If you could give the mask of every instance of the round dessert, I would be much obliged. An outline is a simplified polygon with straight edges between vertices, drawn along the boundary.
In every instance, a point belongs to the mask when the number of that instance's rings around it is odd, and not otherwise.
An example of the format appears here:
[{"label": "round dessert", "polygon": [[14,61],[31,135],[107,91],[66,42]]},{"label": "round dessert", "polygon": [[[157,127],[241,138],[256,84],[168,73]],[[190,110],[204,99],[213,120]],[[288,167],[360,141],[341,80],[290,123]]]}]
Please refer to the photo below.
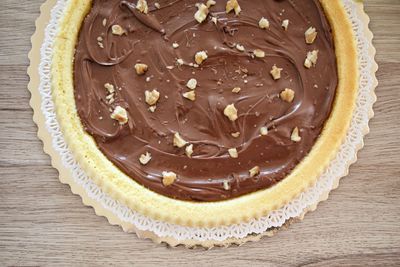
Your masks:
[{"label": "round dessert", "polygon": [[216,225],[237,222],[264,215],[268,211],[289,201],[313,184],[335,154],[346,133],[354,105],[357,81],[357,68],[352,31],[340,1],[267,1],[261,0],[195,1],[143,1],[113,0],[92,2],[72,0],[55,48],[57,52],[53,62],[53,85],[58,117],[71,149],[90,176],[107,191],[134,209],[155,218],[187,225]]},{"label": "round dessert", "polygon": [[[311,149],[330,113],[337,84],[337,67],[330,27],[318,0],[308,1],[297,5],[292,1],[239,1],[245,8],[238,13],[225,11],[226,2],[220,1],[205,8],[208,16],[199,23],[194,17],[197,1],[178,1],[149,7],[148,14],[141,13],[132,2],[118,0],[95,1],[82,26],[76,50],[74,68],[74,85],[77,110],[85,128],[95,139],[102,152],[117,166],[136,181],[148,188],[169,197],[187,200],[212,201],[231,198],[271,186],[285,177]],[[126,109],[127,121],[121,122],[109,115],[118,107]],[[174,172],[177,176],[175,181],[166,187],[162,182],[164,171]],[[308,68],[303,65],[308,54],[313,52],[318,56],[314,65]],[[148,155],[149,161],[140,162],[141,154]],[[231,118],[223,111],[228,107],[232,107]],[[307,42],[306,31],[312,33],[312,41]],[[248,171],[255,167],[257,173],[251,175]],[[297,132],[296,140],[291,137],[295,128]],[[174,143],[178,133],[180,144]]]}]

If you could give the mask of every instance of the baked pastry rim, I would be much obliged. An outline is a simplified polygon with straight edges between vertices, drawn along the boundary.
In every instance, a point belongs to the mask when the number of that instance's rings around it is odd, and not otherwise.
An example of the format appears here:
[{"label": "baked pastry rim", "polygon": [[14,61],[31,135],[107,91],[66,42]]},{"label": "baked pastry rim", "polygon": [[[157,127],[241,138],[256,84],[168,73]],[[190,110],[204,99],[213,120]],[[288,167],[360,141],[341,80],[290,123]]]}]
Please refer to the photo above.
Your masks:
[{"label": "baked pastry rim", "polygon": [[76,110],[73,89],[73,59],[80,26],[91,5],[91,1],[69,0],[55,43],[51,71],[52,94],[56,108],[57,119],[69,148],[82,168],[93,181],[107,194],[136,211],[154,219],[186,226],[207,227],[226,225],[243,222],[266,215],[270,211],[282,207],[314,184],[336,154],[346,135],[354,109],[358,85],[358,71],[356,49],[351,25],[343,6],[340,0],[320,0],[326,15],[331,25],[334,38],[339,81],[331,115],[328,119],[320,136],[309,153],[286,178],[272,187],[232,199],[215,202],[194,202],[172,199],[147,189],[140,185],[116,167],[101,153],[92,137],[84,131]]}]

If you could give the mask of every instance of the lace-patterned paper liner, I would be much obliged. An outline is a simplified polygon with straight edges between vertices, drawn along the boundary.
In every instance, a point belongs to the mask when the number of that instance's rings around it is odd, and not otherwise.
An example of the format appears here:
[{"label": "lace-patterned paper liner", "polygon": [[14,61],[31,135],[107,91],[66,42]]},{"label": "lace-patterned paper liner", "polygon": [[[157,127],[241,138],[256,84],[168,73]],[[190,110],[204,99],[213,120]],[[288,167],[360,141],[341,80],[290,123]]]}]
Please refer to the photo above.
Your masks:
[{"label": "lace-patterned paper liner", "polygon": [[[372,34],[368,29],[369,18],[364,12],[361,4],[357,4],[350,0],[343,0],[347,14],[351,20],[357,43],[360,74],[360,82],[356,106],[348,133],[336,157],[314,186],[280,209],[270,212],[267,216],[244,223],[210,228],[187,227],[155,220],[136,212],[121,204],[104,193],[81,169],[66,144],[56,118],[54,104],[52,100],[50,82],[50,69],[53,43],[58,29],[58,23],[68,0],[58,0],[52,9],[49,23],[45,29],[44,40],[40,50],[39,79],[39,90],[41,98],[41,111],[45,119],[44,123],[52,141],[52,148],[60,158],[62,165],[56,166],[54,157],[52,158],[54,166],[60,170],[60,180],[61,178],[61,168],[67,169],[73,181],[81,190],[80,194],[85,204],[93,206],[98,214],[101,213],[109,219],[110,223],[122,225],[125,231],[134,231],[140,236],[146,236],[158,242],[163,241],[175,245],[182,243],[194,245],[199,244],[224,244],[235,243],[239,240],[254,240],[263,235],[268,235],[288,221],[302,216],[307,211],[315,208],[319,201],[326,199],[330,191],[337,187],[339,179],[347,174],[349,166],[357,160],[357,150],[363,147],[363,136],[369,132],[368,121],[373,115],[372,107],[376,99],[374,92],[377,82],[375,76],[377,66],[374,60],[375,51],[371,43],[372,39]],[[95,204],[101,205],[102,212],[98,212]],[[69,182],[74,193],[79,191]],[[85,201],[85,197],[89,197],[91,201]],[[32,98],[35,92],[31,88]],[[52,156],[50,151],[46,151]]]}]

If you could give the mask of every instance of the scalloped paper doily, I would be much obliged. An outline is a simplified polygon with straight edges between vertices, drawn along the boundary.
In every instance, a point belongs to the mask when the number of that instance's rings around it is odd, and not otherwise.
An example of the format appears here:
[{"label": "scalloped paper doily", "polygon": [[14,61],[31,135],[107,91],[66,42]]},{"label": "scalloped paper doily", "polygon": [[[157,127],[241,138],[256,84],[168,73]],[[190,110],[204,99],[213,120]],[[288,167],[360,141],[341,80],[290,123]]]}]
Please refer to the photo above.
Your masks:
[{"label": "scalloped paper doily", "polygon": [[34,120],[38,126],[38,137],[43,140],[45,152],[51,156],[52,164],[60,173],[60,181],[69,184],[73,193],[80,195],[84,204],[93,207],[97,215],[105,216],[111,224],[121,225],[126,232],[135,232],[139,237],[149,238],[158,243],[165,242],[173,246],[180,244],[188,246],[200,245],[206,247],[217,245],[241,244],[248,241],[254,241],[265,235],[271,235],[278,229],[297,218],[301,219],[307,211],[314,210],[319,202],[328,198],[329,192],[338,186],[339,179],[347,174],[349,166],[357,160],[357,150],[363,147],[363,138],[369,131],[368,123],[373,114],[372,107],[376,99],[374,90],[377,85],[375,74],[378,65],[374,62],[375,50],[372,45],[372,34],[368,28],[369,19],[363,10],[363,5],[350,0],[343,0],[348,15],[351,20],[357,43],[359,67],[360,71],[360,82],[356,106],[348,133],[345,140],[335,158],[314,186],[280,209],[270,212],[267,216],[244,223],[210,228],[190,227],[182,226],[152,219],[128,208],[104,193],[82,170],[74,159],[65,142],[57,121],[51,94],[50,81],[50,71],[53,43],[58,27],[58,23],[68,0],[49,0],[41,6],[41,15],[36,22],[36,31],[32,38],[32,49],[29,55],[31,62],[28,72],[31,79],[28,87],[32,94],[31,105],[34,110]]}]

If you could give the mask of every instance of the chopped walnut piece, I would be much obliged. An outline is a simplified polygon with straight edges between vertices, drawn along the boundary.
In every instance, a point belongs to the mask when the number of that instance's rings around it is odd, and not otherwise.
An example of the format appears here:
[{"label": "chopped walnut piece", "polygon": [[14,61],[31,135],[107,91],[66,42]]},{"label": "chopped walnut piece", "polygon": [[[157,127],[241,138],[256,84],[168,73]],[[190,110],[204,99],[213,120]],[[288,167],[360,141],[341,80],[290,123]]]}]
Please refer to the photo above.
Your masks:
[{"label": "chopped walnut piece", "polygon": [[261,29],[265,29],[269,28],[269,22],[266,18],[262,17],[259,21],[259,26]]},{"label": "chopped walnut piece", "polygon": [[168,186],[172,184],[173,184],[177,177],[176,173],[173,172],[163,171],[162,174],[163,177],[162,182],[164,186]]},{"label": "chopped walnut piece", "polygon": [[160,93],[155,89],[151,91],[146,90],[145,93],[145,100],[148,105],[152,106],[156,104],[159,99],[160,95]]},{"label": "chopped walnut piece", "polygon": [[305,32],[305,40],[307,44],[312,44],[316,38],[317,37],[317,33],[315,28],[313,27],[308,28]]},{"label": "chopped walnut piece", "polygon": [[237,43],[235,47],[238,51],[242,51],[241,52],[245,51],[245,49],[243,45],[238,44]]},{"label": "chopped walnut piece", "polygon": [[234,93],[238,93],[242,90],[241,89],[240,87],[236,87],[232,89],[232,92]]},{"label": "chopped walnut piece", "polygon": [[231,187],[228,180],[224,180],[223,182],[223,186],[224,190],[230,190]]},{"label": "chopped walnut piece", "polygon": [[236,148],[230,148],[229,150],[228,148],[228,152],[230,156],[230,157],[234,158],[238,158],[238,153]]},{"label": "chopped walnut piece", "polygon": [[102,42],[97,42],[97,43],[100,48],[104,48],[104,46]]},{"label": "chopped walnut piece", "polygon": [[195,62],[200,65],[204,61],[208,58],[207,52],[205,51],[200,51],[196,53],[195,56]]},{"label": "chopped walnut piece", "polygon": [[148,152],[144,153],[146,154],[141,154],[139,158],[139,162],[143,165],[146,165],[152,158],[150,153]]},{"label": "chopped walnut piece", "polygon": [[259,49],[255,49],[253,52],[254,56],[256,56],[258,58],[263,58],[265,57],[265,53],[264,51]]},{"label": "chopped walnut piece", "polygon": [[179,47],[179,44],[175,42],[172,44],[172,47],[176,49],[177,48]]},{"label": "chopped walnut piece", "polygon": [[192,101],[195,101],[196,95],[195,96],[195,91],[188,91],[190,92],[186,92],[182,94],[183,97]]},{"label": "chopped walnut piece", "polygon": [[264,136],[268,134],[268,128],[265,126],[264,126],[260,128],[260,133],[263,137]]},{"label": "chopped walnut piece", "polygon": [[146,73],[148,69],[148,65],[141,63],[137,63],[137,65],[136,63],[134,67],[136,71],[136,72],[138,75],[142,75]]},{"label": "chopped walnut piece", "polygon": [[193,144],[189,144],[191,145],[186,146],[185,150],[185,154],[190,158],[191,158],[191,156],[193,153]]},{"label": "chopped walnut piece", "polygon": [[105,83],[104,86],[106,90],[107,88],[108,93],[112,94],[113,93],[115,92],[115,89],[113,85],[109,83]]},{"label": "chopped walnut piece", "polygon": [[226,13],[228,13],[232,11],[233,9],[236,15],[237,15],[241,12],[241,8],[237,0],[228,0],[226,4]]},{"label": "chopped walnut piece", "polygon": [[260,169],[259,166],[256,166],[254,167],[249,170],[250,176],[251,177],[253,177],[259,174],[260,173]]},{"label": "chopped walnut piece", "polygon": [[218,21],[216,17],[212,17],[211,19],[214,24],[215,24],[216,26]]},{"label": "chopped walnut piece", "polygon": [[160,5],[158,2],[155,2],[154,5],[157,9],[160,9],[161,6]]},{"label": "chopped walnut piece", "polygon": [[217,3],[215,2],[217,1],[212,0],[208,0],[206,3],[206,6],[209,8]]},{"label": "chopped walnut piece", "polygon": [[175,146],[179,148],[181,148],[185,146],[188,142],[183,139],[177,131],[174,135],[173,144]]},{"label": "chopped walnut piece", "polygon": [[114,104],[115,99],[114,98],[114,94],[110,94],[106,96],[106,100],[109,101],[107,103],[111,105],[113,102]]},{"label": "chopped walnut piece", "polygon": [[137,4],[136,5],[136,9],[145,14],[149,13],[148,12],[148,5],[146,0],[138,0]]},{"label": "chopped walnut piece", "polygon": [[235,133],[231,133],[231,136],[235,138],[238,138],[240,136],[240,132],[233,132]]},{"label": "chopped walnut piece", "polygon": [[285,30],[286,32],[287,30],[289,25],[289,21],[290,20],[286,19],[282,21],[282,26]]},{"label": "chopped walnut piece", "polygon": [[120,106],[116,106],[114,110],[110,116],[112,119],[116,120],[122,125],[128,122],[127,110]]},{"label": "chopped walnut piece", "polygon": [[304,65],[307,68],[311,68],[311,67],[316,65],[318,57],[318,50],[314,50],[312,51],[307,53],[307,56],[305,60]]},{"label": "chopped walnut piece", "polygon": [[182,66],[184,63],[183,59],[179,58],[176,60],[176,64],[179,66]]},{"label": "chopped walnut piece", "polygon": [[186,85],[189,89],[194,90],[197,86],[197,80],[193,78],[191,78],[187,83]]},{"label": "chopped walnut piece", "polygon": [[237,113],[237,109],[235,108],[234,104],[229,104],[231,105],[227,105],[224,110],[224,115],[230,119],[231,121],[235,121],[238,117]]},{"label": "chopped walnut piece", "polygon": [[120,36],[124,34],[125,32],[125,30],[119,25],[116,24],[111,27],[112,31],[112,34]]},{"label": "chopped walnut piece", "polygon": [[284,90],[280,92],[280,98],[285,101],[289,103],[291,103],[293,100],[295,96],[295,92],[291,89],[289,88],[285,88]]},{"label": "chopped walnut piece", "polygon": [[281,71],[284,69],[280,68],[279,68],[275,65],[274,64],[270,72],[274,80],[277,80],[281,78]]},{"label": "chopped walnut piece", "polygon": [[299,135],[299,131],[298,127],[295,127],[292,132],[291,135],[291,140],[295,142],[297,142],[301,141],[301,137]]},{"label": "chopped walnut piece", "polygon": [[107,20],[105,17],[102,21],[102,25],[105,26],[106,26],[107,22]]},{"label": "chopped walnut piece", "polygon": [[147,109],[151,112],[154,113],[156,109],[156,105],[152,105],[154,106],[151,106]]},{"label": "chopped walnut piece", "polygon": [[198,4],[197,7],[198,9],[194,16],[194,17],[198,23],[202,23],[206,18],[209,12],[208,7],[205,5],[201,3],[202,4]]}]

